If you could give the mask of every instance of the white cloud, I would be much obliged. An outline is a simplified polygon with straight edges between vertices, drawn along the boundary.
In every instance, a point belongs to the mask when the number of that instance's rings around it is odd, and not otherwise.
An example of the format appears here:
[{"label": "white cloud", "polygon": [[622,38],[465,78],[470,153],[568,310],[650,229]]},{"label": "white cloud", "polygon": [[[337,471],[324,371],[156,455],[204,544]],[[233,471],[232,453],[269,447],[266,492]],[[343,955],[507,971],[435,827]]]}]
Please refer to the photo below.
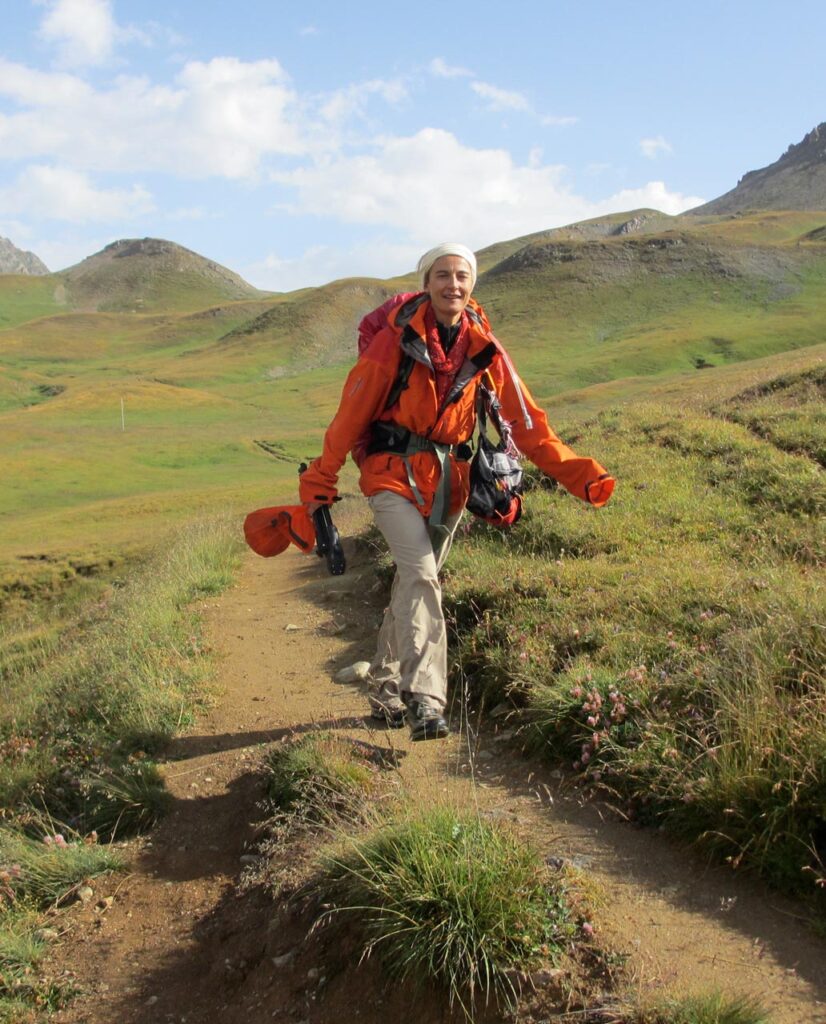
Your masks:
[{"label": "white cloud", "polygon": [[30,225],[21,221],[14,219],[4,219],[0,213],[0,237],[7,238],[20,248],[28,248],[27,241],[33,237],[33,232]]},{"label": "white cloud", "polygon": [[606,213],[645,208],[651,208],[673,216],[703,204],[708,200],[700,197],[670,192],[663,181],[653,181],[640,188],[622,190],[607,199],[595,204],[596,215]]},{"label": "white cloud", "polygon": [[308,36],[317,35],[319,32],[318,28],[313,24],[309,24],[299,29],[299,34],[302,36]]},{"label": "white cloud", "polygon": [[518,92],[505,90],[481,81],[472,81],[471,88],[477,95],[486,100],[489,108],[494,111],[511,110],[530,111],[530,105],[525,97]]},{"label": "white cloud", "polygon": [[540,123],[546,126],[567,126],[577,123],[578,118],[570,116],[537,115],[528,99],[521,92],[506,90],[480,80],[475,80],[469,84],[473,92],[485,101],[488,109],[494,112],[510,110],[523,112],[539,118]]},{"label": "white cloud", "polygon": [[0,59],[0,93],[16,100],[24,109],[0,117],[0,153],[10,159],[50,159],[96,171],[166,171],[181,177],[217,176],[236,179],[254,178],[264,157],[271,154],[298,154],[306,152],[301,109],[284,71],[276,60],[245,62],[229,57],[186,63],[171,86],[151,84],[146,78],[120,76],[106,90],[95,90],[75,75],[43,73]]},{"label": "white cloud", "polygon": [[61,63],[67,66],[97,65],[106,62],[112,54],[117,36],[117,27],[111,8],[110,0],[46,0],[46,11],[39,28],[39,34],[44,40],[57,46]]},{"label": "white cloud", "polygon": [[352,85],[335,92],[323,102],[320,113],[326,121],[338,125],[354,116],[364,116],[369,98],[377,95],[390,105],[397,105],[407,97],[407,89],[401,80],[383,80],[377,79]]},{"label": "white cloud", "polygon": [[310,286],[319,286],[341,278],[365,276],[384,278],[413,271],[422,250],[421,246],[408,240],[373,238],[368,242],[360,243],[346,249],[323,245],[309,247],[297,257],[285,258],[273,253],[262,260],[242,268],[238,272],[250,283],[264,290],[287,291]]},{"label": "white cloud", "polygon": [[[22,106],[49,108],[59,107],[64,111],[77,107],[81,108],[93,100],[94,92],[91,87],[76,75],[63,72],[45,72],[0,58],[0,95],[6,96]],[[0,119],[0,125],[9,119]]]},{"label": "white cloud", "polygon": [[672,146],[660,135],[654,138],[645,138],[640,141],[640,148],[643,155],[650,159],[656,159],[658,155],[662,154],[669,155],[673,153]]},{"label": "white cloud", "polygon": [[55,220],[81,224],[92,222],[105,223],[134,219],[154,209],[151,194],[137,184],[128,189],[100,189],[95,187],[86,174],[63,167],[32,165],[22,172],[15,183],[0,190],[0,213],[25,214],[35,220]]},{"label": "white cloud", "polygon": [[387,227],[398,231],[413,247],[430,244],[443,237],[457,237],[474,247],[608,213],[648,206],[673,214],[699,204],[704,200],[669,192],[663,182],[652,182],[640,188],[622,191],[604,200],[593,201],[576,194],[564,180],[564,167],[541,164],[535,150],[526,165],[518,166],[504,149],[479,150],[462,145],[450,132],[426,128],[413,136],[382,139],[371,154],[328,160],[287,173],[274,175],[275,182],[295,188],[298,200],[289,209],[296,213],[331,217],[346,223]]},{"label": "white cloud", "polygon": [[31,249],[46,265],[49,269],[55,271],[64,269],[77,263],[100,250],[117,238],[113,235],[91,237],[82,235],[78,237],[65,237],[59,240],[53,238],[37,239],[33,242]]},{"label": "white cloud", "polygon": [[506,150],[479,150],[463,146],[452,134],[441,130],[425,129],[410,137],[384,139],[374,154],[342,158],[276,176],[276,180],[297,189],[296,212],[333,216],[347,223],[386,225],[405,231],[413,239],[421,242],[452,235],[470,240],[468,244],[484,244],[495,239],[535,229],[553,217],[563,191],[559,183],[561,168],[552,166],[516,166]]},{"label": "white cloud", "polygon": [[579,118],[575,116],[566,116],[544,115],[539,119],[543,125],[550,126],[570,126],[579,122]]},{"label": "white cloud", "polygon": [[442,57],[433,58],[428,66],[430,73],[436,77],[448,78],[459,77],[472,77],[473,72],[460,66],[449,65]]}]

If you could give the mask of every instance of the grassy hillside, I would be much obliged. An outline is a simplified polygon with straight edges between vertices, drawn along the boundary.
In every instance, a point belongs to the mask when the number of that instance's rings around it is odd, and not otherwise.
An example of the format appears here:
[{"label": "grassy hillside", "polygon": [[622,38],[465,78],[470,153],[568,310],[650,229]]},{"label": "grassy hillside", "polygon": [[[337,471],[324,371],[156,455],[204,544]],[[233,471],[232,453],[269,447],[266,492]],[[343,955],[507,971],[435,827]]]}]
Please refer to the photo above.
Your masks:
[{"label": "grassy hillside", "polygon": [[37,317],[65,311],[67,303],[64,286],[52,275],[41,276],[23,275],[0,275],[0,330],[26,322]]},{"label": "grassy hillside", "polygon": [[582,241],[614,236],[642,233],[646,234],[661,230],[667,230],[676,219],[652,209],[639,209],[584,221],[496,243],[481,250],[476,254],[479,272],[483,273],[525,247],[555,241]]},{"label": "grassy hillside", "polygon": [[[818,343],[826,337],[826,251],[820,245],[797,245],[798,236],[770,244],[753,242],[760,225],[740,226],[739,237],[731,240],[732,227],[726,224],[638,237],[617,237],[598,241],[531,243],[485,273],[476,290],[501,335],[518,356],[523,375],[543,399],[571,389],[629,377],[673,375],[750,359]],[[795,217],[795,226],[811,231],[812,217],[802,223]],[[775,218],[770,225],[774,234],[782,233]]]},{"label": "grassy hillside", "polygon": [[174,243],[159,239],[145,238],[118,241],[56,276],[64,284],[71,302],[76,308],[106,312],[138,312],[155,310],[180,311],[195,310],[224,301],[258,297],[262,294],[230,270]]},{"label": "grassy hillside", "polygon": [[[192,512],[228,503],[240,510],[294,495],[296,463],[317,452],[355,350],[355,328],[361,316],[394,291],[414,287],[412,276],[384,282],[352,278],[292,294],[219,301],[224,271],[178,247],[150,240],[111,247],[61,277],[0,277],[0,354],[0,427],[5,441],[1,467],[7,482],[0,509],[0,579],[26,593],[150,546],[157,533]],[[574,418],[611,405],[653,396],[704,393],[742,368],[747,387],[749,366],[775,355],[783,365],[826,341],[826,247],[821,239],[826,213],[765,213],[750,217],[665,219],[646,210],[501,243],[479,255],[484,269],[476,291],[534,393],[558,415],[567,409]],[[140,284],[153,311],[132,312],[130,295]],[[72,303],[102,306],[108,294],[114,309],[76,308]],[[196,287],[179,267],[202,274]]]}]

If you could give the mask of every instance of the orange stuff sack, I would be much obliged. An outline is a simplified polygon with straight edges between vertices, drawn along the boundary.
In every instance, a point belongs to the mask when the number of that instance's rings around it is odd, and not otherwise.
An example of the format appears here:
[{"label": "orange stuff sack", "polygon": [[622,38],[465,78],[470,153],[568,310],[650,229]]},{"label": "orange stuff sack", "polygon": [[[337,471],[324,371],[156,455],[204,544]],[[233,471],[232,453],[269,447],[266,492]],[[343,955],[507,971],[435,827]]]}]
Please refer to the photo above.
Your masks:
[{"label": "orange stuff sack", "polygon": [[247,515],[244,522],[244,534],[247,543],[252,550],[263,557],[270,557],[280,554],[293,542],[303,553],[309,553],[314,549],[316,540],[313,522],[304,504],[259,509]]}]

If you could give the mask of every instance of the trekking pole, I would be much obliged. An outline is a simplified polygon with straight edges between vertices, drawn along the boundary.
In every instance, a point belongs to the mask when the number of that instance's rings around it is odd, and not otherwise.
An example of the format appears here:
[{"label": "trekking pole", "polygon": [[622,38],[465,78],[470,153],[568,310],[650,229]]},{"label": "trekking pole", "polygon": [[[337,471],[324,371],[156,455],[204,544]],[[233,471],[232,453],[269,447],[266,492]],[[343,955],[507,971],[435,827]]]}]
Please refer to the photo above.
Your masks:
[{"label": "trekking pole", "polygon": [[[343,575],[346,569],[346,560],[338,531],[333,522],[329,505],[320,506],[312,515],[316,538],[316,552],[319,557],[326,557],[329,572],[333,575]],[[307,464],[302,462],[299,467],[299,475],[307,470]]]}]

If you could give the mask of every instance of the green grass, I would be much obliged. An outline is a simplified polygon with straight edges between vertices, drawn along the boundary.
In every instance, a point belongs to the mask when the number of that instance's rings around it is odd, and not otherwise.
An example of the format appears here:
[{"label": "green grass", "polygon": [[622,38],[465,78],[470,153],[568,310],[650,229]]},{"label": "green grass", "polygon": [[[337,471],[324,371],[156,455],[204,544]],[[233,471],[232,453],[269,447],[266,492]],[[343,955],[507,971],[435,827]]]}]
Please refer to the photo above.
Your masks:
[{"label": "green grass", "polygon": [[0,275],[0,332],[8,327],[27,322],[35,318],[60,312],[66,308],[65,298],[61,301],[59,289],[56,292],[56,282],[51,276],[9,275]]},{"label": "green grass", "polygon": [[103,834],[121,834],[150,823],[163,808],[162,782],[150,756],[187,723],[204,699],[203,681],[209,672],[209,659],[191,603],[198,597],[218,593],[232,580],[241,544],[230,519],[191,524],[170,549],[160,551],[142,571],[133,573],[125,585],[105,593],[95,607],[65,621],[66,628],[57,634],[19,626],[4,637],[0,650],[0,743],[4,755],[0,764],[0,804],[25,817],[32,805],[82,831],[93,827]]},{"label": "green grass", "polygon": [[71,997],[71,985],[64,979],[54,980],[44,973],[41,963],[46,953],[48,925],[56,923],[42,914],[43,910],[56,907],[73,898],[76,892],[96,876],[120,869],[123,865],[120,856],[109,848],[71,836],[68,842],[62,834],[41,833],[41,839],[34,839],[7,825],[0,825],[0,1020],[15,1024],[38,1019],[42,1013],[58,1009]]},{"label": "green grass", "polygon": [[58,905],[70,898],[87,879],[122,867],[122,858],[111,848],[77,838],[68,840],[60,833],[46,834],[39,840],[33,839],[12,828],[0,827],[0,862],[3,866],[3,876],[7,904],[27,906],[40,909]]},{"label": "green grass", "polygon": [[650,1007],[634,1012],[628,1024],[770,1024],[770,1018],[757,1002],[747,997],[728,997],[719,992],[711,994],[662,999]]},{"label": "green grass", "polygon": [[327,915],[344,915],[360,933],[363,955],[379,954],[390,975],[424,983],[435,981],[447,987],[451,998],[471,1016],[477,1001],[493,997],[506,1006],[513,1003],[516,995],[508,970],[528,968],[557,959],[572,946],[577,929],[560,879],[550,876],[535,853],[506,832],[473,815],[438,806],[401,816],[366,836],[348,842],[326,859],[313,887],[320,897],[333,905]]},{"label": "green grass", "polygon": [[327,731],[320,731],[286,738],[266,752],[262,768],[267,796],[277,810],[314,825],[329,824],[341,819],[356,821],[363,819],[367,803],[377,790],[377,752],[370,746]]},{"label": "green grass", "polygon": [[[572,768],[584,785],[608,789],[628,814],[702,843],[734,866],[756,869],[772,882],[822,905],[826,872],[826,699],[823,567],[826,494],[821,466],[813,455],[821,439],[791,452],[734,420],[750,415],[758,398],[752,392],[722,404],[726,419],[700,407],[632,407],[603,414],[596,423],[569,434],[577,450],[598,456],[621,481],[613,502],[602,511],[589,510],[561,492],[538,488],[527,495],[525,519],[505,534],[475,523],[451,556],[444,598],[456,633],[454,679],[466,679],[476,699],[488,706],[505,698],[529,710],[532,747]],[[786,401],[787,430],[815,437],[813,403]],[[811,387],[810,372],[768,390],[785,395]]]}]

